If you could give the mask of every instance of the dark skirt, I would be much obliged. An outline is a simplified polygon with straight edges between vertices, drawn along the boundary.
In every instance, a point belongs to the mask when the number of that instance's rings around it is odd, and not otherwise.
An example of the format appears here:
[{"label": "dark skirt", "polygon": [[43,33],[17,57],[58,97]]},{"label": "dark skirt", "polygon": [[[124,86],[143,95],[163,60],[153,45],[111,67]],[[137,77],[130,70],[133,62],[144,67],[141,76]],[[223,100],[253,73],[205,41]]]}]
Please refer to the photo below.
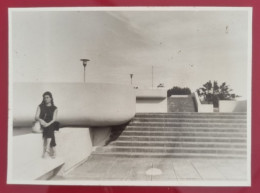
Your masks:
[{"label": "dark skirt", "polygon": [[54,132],[56,129],[58,132],[59,128],[59,124],[60,126],[59,121],[58,123],[57,121],[53,123],[47,127],[43,127],[43,137],[44,139],[51,138],[50,146],[53,147],[57,146],[56,145],[55,137]]}]

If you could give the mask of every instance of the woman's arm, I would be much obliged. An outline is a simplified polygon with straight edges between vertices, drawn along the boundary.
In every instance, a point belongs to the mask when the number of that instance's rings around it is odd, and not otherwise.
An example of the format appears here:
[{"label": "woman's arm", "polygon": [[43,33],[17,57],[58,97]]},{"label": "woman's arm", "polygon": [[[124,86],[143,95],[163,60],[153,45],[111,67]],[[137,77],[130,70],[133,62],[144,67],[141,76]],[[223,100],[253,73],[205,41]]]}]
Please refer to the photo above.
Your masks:
[{"label": "woman's arm", "polygon": [[43,127],[47,127],[53,123],[57,120],[57,115],[58,111],[57,108],[56,108],[53,114],[53,118],[50,122],[46,123],[47,124]]},{"label": "woman's arm", "polygon": [[40,111],[41,113],[40,107],[38,105],[35,117],[35,121],[40,121],[40,116],[39,118],[40,114]]},{"label": "woman's arm", "polygon": [[41,110],[39,106],[38,105],[35,117],[35,121],[39,121],[42,126],[45,126],[46,124],[46,122],[44,120],[40,119],[40,114]]}]

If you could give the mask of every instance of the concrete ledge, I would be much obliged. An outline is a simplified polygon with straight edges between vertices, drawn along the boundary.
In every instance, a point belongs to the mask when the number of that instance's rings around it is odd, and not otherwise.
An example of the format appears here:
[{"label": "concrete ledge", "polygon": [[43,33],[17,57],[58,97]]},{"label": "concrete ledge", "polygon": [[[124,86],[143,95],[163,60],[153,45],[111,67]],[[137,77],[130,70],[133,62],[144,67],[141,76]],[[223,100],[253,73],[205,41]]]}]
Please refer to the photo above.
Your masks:
[{"label": "concrete ledge", "polygon": [[161,112],[162,113],[166,113],[167,111],[167,98],[161,99],[163,98],[140,98],[136,99],[136,112],[139,113],[153,113],[157,112],[157,113]]},{"label": "concrete ledge", "polygon": [[44,159],[41,157],[43,149],[43,145],[42,134],[38,134],[32,133],[13,137],[12,162],[12,171],[11,175],[13,180],[31,180],[42,179],[45,175],[50,176],[49,173],[55,171],[60,168],[59,174],[62,175],[76,166],[84,160],[86,160],[91,153],[93,149],[93,147],[90,133],[89,128],[79,128],[67,127],[65,128],[61,128],[59,132],[55,133],[57,146],[57,157],[54,159],[48,157]]},{"label": "concrete ledge", "polygon": [[240,101],[223,100],[220,100],[219,103],[219,112],[247,112],[247,102],[246,100]]},{"label": "concrete ledge", "polygon": [[171,95],[170,98],[187,98],[191,95]]},{"label": "concrete ledge", "polygon": [[136,89],[136,98],[139,99],[162,99],[167,98],[167,90],[163,89]]},{"label": "concrete ledge", "polygon": [[144,112],[148,113],[155,112],[167,112],[167,91],[164,89],[137,89],[136,92],[136,112],[140,113],[140,112],[144,113]]},{"label": "concrete ledge", "polygon": [[201,104],[200,100],[198,96],[197,92],[193,92],[195,93],[193,94],[195,97],[195,101],[197,108],[198,112],[206,112],[204,113],[209,112],[214,112],[213,104]]},{"label": "concrete ledge", "polygon": [[46,159],[41,158],[43,149],[42,142],[42,134],[29,134],[18,136],[13,137],[12,166],[12,180],[34,180],[41,177],[45,174],[50,172],[63,165],[65,161],[62,157],[58,157],[55,159],[50,158]]},{"label": "concrete ledge", "polygon": [[14,168],[14,173],[13,171],[14,178],[12,179],[17,180],[34,180],[40,178],[41,178],[46,174],[56,169],[56,168],[60,168],[65,163],[63,158],[58,158],[54,159],[50,158],[45,159],[39,158],[38,159],[34,159],[29,161],[21,167],[17,168]]}]

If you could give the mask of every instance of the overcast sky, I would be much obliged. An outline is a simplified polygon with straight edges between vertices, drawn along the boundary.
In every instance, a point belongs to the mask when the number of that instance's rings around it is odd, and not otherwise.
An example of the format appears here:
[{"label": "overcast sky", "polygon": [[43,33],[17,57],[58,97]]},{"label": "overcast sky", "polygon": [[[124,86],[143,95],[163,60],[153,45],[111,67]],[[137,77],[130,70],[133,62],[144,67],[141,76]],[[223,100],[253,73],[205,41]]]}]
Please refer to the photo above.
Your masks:
[{"label": "overcast sky", "polygon": [[193,91],[209,80],[216,80],[220,83],[225,82],[239,95],[245,96],[247,89],[248,41],[248,11],[242,11],[25,11],[13,11],[11,23],[12,31],[12,54],[13,76],[14,82],[83,82],[83,68],[81,58],[91,59],[86,69],[86,81],[125,84],[130,84],[130,73],[134,74],[132,83],[140,88],[150,88],[152,84],[152,65],[154,69],[154,86],[163,83],[167,89],[175,86],[190,87]]}]

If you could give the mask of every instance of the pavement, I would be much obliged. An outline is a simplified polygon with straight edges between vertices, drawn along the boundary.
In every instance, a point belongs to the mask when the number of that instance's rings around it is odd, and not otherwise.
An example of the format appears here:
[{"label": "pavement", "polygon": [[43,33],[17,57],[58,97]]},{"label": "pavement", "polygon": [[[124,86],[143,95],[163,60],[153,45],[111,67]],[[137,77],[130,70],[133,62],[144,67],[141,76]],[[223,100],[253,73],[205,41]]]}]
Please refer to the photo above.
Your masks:
[{"label": "pavement", "polygon": [[247,179],[247,166],[246,159],[210,159],[164,158],[126,158],[98,156],[91,156],[86,162],[79,166],[62,178],[58,176],[53,178],[52,180],[89,180],[128,181],[173,181],[186,180],[195,181],[202,180],[209,181],[207,180],[218,181],[242,181]]}]

